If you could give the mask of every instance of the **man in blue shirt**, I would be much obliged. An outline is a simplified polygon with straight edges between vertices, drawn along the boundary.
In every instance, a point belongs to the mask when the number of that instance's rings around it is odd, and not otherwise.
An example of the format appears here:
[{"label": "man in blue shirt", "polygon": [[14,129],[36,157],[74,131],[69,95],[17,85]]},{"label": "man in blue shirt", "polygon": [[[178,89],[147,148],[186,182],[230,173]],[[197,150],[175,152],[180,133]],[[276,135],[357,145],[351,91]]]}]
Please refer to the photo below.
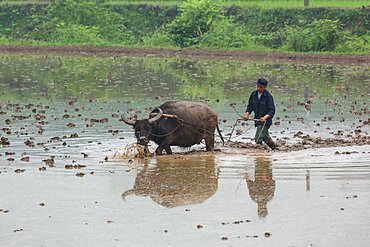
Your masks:
[{"label": "man in blue shirt", "polygon": [[272,94],[266,89],[268,82],[265,78],[260,78],[257,82],[257,90],[251,93],[245,115],[244,119],[249,119],[252,112],[253,111],[255,115],[254,118],[259,120],[254,121],[257,128],[255,136],[255,140],[257,144],[262,144],[263,140],[271,149],[276,149],[277,146],[270,136],[268,130],[272,123],[272,119],[275,113],[275,109],[274,100]]}]

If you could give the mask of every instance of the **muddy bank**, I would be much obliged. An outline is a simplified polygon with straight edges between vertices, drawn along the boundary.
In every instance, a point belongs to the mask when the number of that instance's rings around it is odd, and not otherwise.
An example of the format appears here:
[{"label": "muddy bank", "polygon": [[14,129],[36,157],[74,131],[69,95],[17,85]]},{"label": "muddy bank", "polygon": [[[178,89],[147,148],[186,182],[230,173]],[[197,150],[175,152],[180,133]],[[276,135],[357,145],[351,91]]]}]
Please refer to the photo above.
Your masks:
[{"label": "muddy bank", "polygon": [[[310,149],[330,148],[351,147],[370,145],[370,136],[358,136],[350,138],[329,138],[325,139],[312,137],[308,135],[303,135],[297,143],[287,144],[285,140],[279,139],[275,140],[278,145],[277,149],[271,150],[266,144],[260,145],[239,141],[228,141],[223,144],[221,142],[217,142],[217,147],[212,152],[207,152],[203,146],[197,146],[185,151],[180,148],[175,148],[174,155],[168,155],[156,156],[153,148],[153,152],[144,154],[141,150],[145,147],[134,143],[127,146],[122,153],[115,153],[113,157],[115,159],[127,160],[129,165],[133,164],[132,168],[138,163],[147,163],[153,157],[163,159],[186,159],[193,157],[206,157],[221,153],[229,155],[239,155],[242,153],[249,153],[247,154],[272,152],[277,153],[286,153]],[[348,154],[359,153],[359,151],[348,151],[335,151],[334,155],[344,155]]]},{"label": "muddy bank", "polygon": [[236,51],[228,50],[209,50],[187,49],[182,49],[176,50],[156,48],[121,48],[109,47],[87,46],[28,46],[6,45],[0,45],[0,53],[8,53],[37,54],[43,55],[48,54],[83,56],[129,56],[152,57],[175,57],[191,59],[214,59],[229,60],[252,61],[277,62],[311,63],[318,64],[343,64],[370,65],[370,56],[360,55],[321,54],[307,54],[299,53],[277,52]]},{"label": "muddy bank", "polygon": [[[277,138],[278,148],[273,152],[286,152],[297,151],[307,149],[322,148],[326,148],[356,146],[370,145],[370,136],[358,136],[345,139],[341,138],[329,138],[325,139],[312,137],[308,135],[304,135],[300,137],[301,140],[296,143],[292,144],[288,144],[283,140]],[[271,150],[265,145],[257,145],[253,143],[248,143],[242,142],[236,141],[238,142],[229,142],[225,143],[225,147],[236,149],[234,148],[242,149],[246,149],[254,151],[263,150]],[[232,152],[232,150],[227,150],[228,153]],[[338,154],[348,154],[346,153],[335,153]]]}]

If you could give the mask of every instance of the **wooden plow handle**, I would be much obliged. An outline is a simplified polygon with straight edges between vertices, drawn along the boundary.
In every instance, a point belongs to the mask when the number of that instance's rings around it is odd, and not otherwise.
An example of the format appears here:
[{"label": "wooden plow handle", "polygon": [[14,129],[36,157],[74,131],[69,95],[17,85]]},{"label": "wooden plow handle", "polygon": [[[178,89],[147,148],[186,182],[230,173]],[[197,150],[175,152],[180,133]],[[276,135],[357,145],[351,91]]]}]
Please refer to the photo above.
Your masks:
[{"label": "wooden plow handle", "polygon": [[[178,119],[178,116],[177,115],[167,114],[163,113],[162,118],[171,118]],[[150,113],[150,117],[154,117],[159,113]]]}]

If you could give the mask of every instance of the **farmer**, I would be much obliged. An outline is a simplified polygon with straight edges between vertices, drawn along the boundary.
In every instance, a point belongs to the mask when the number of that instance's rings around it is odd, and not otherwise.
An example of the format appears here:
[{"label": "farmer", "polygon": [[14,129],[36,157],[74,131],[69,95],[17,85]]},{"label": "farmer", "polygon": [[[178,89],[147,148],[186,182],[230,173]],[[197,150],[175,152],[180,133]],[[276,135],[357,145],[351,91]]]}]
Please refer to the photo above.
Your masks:
[{"label": "farmer", "polygon": [[248,120],[253,110],[255,115],[254,118],[258,120],[255,121],[255,125],[257,128],[255,136],[255,140],[257,144],[262,144],[263,140],[271,149],[276,149],[277,146],[270,136],[268,130],[272,123],[272,119],[275,113],[275,107],[273,97],[271,93],[266,89],[268,82],[265,78],[260,78],[257,82],[257,90],[251,93],[245,115],[244,119]]}]

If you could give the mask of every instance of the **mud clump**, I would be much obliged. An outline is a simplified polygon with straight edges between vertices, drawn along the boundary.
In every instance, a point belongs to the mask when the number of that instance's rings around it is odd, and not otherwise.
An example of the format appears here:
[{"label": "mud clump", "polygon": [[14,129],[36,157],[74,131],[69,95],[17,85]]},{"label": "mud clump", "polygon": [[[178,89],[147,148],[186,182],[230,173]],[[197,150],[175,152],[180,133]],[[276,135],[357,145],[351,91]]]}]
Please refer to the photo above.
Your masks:
[{"label": "mud clump", "polygon": [[338,155],[345,154],[346,155],[359,153],[356,151],[351,151],[353,152],[347,151],[342,152],[336,151],[335,154]]},{"label": "mud clump", "polygon": [[252,143],[238,142],[239,141],[235,142],[229,142],[225,143],[226,148],[227,147],[236,148],[248,149],[261,150],[268,150],[268,147],[264,145],[260,145]]},{"label": "mud clump", "polygon": [[20,160],[24,162],[29,162],[30,160],[30,159],[27,155],[26,157],[22,157]]},{"label": "mud clump", "polygon": [[101,119],[90,119],[90,122],[93,123],[104,123],[108,122],[108,118],[103,118]]},{"label": "mud clump", "polygon": [[16,168],[15,173],[21,173],[25,172],[25,169],[17,169]]},{"label": "mud clump", "polygon": [[1,145],[4,146],[9,146],[10,144],[9,140],[7,139],[9,138],[1,137],[0,142]]},{"label": "mud clump", "polygon": [[[370,136],[361,136],[351,137],[346,139],[340,138],[329,138],[325,139],[318,137],[317,138],[306,135],[300,131],[295,134],[295,137],[302,139],[296,143],[292,144],[285,144],[279,140],[277,142],[278,146],[275,151],[288,152],[293,151],[297,151],[312,148],[323,148],[336,147],[357,146],[370,145]],[[255,150],[270,150],[266,145],[260,145],[252,143],[238,142],[229,142],[224,144],[226,147],[246,149]],[[338,151],[334,154],[350,154],[357,153],[356,151],[350,152],[345,152],[339,153]]]},{"label": "mud clump", "polygon": [[34,147],[35,146],[33,141],[29,140],[28,140],[24,142],[25,145],[30,147]]},{"label": "mud clump", "polygon": [[54,157],[52,157],[49,159],[42,160],[44,163],[50,167],[54,167],[54,162],[55,164],[54,159]]},{"label": "mud clump", "polygon": [[87,167],[85,166],[87,165],[75,164],[77,165],[67,164],[69,165],[65,165],[65,169],[79,169]]},{"label": "mud clump", "polygon": [[57,137],[52,137],[50,138],[50,142],[57,142],[61,140],[61,138],[56,136]]},{"label": "mud clump", "polygon": [[40,172],[41,171],[46,171],[46,167],[43,166],[43,167],[38,168]]},{"label": "mud clump", "polygon": [[76,133],[72,134],[71,133],[70,138],[78,138],[80,136]]}]

